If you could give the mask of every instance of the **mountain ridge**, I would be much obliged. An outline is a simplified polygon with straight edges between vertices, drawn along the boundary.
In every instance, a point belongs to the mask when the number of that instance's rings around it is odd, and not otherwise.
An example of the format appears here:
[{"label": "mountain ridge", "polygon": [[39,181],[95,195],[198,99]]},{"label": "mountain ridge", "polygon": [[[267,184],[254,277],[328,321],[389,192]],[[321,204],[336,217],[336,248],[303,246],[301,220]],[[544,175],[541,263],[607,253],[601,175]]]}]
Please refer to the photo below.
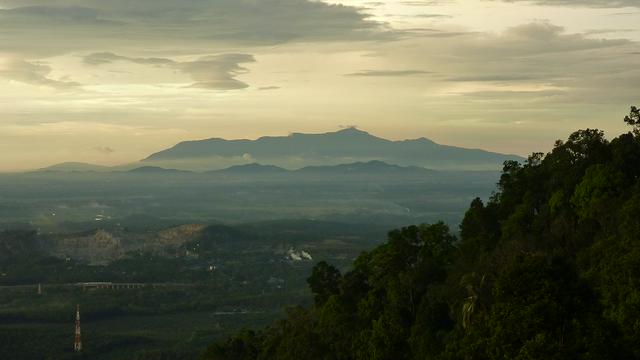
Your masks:
[{"label": "mountain ridge", "polygon": [[112,167],[82,162],[64,162],[56,164],[50,166],[34,170],[36,172],[108,172],[112,170]]},{"label": "mountain ridge", "polygon": [[349,128],[338,131],[323,133],[293,133],[286,136],[264,136],[254,140],[246,139],[229,140],[218,138],[184,141],[164,150],[152,154],[140,162],[144,164],[166,163],[173,167],[180,168],[181,164],[194,163],[224,164],[229,166],[216,165],[220,168],[245,164],[249,161],[257,163],[266,163],[289,169],[301,168],[307,166],[334,165],[377,160],[396,165],[421,167],[437,169],[477,170],[498,169],[505,160],[523,161],[525,159],[517,155],[496,153],[480,149],[472,149],[439,144],[425,137],[402,140],[391,140],[382,138],[356,128]]}]

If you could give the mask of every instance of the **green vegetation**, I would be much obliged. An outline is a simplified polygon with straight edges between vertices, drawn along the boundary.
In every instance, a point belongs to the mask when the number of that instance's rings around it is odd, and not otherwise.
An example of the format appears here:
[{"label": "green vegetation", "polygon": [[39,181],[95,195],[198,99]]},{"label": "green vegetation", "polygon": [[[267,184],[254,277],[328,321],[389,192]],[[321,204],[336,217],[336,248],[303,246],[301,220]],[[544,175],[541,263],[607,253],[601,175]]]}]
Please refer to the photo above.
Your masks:
[{"label": "green vegetation", "polygon": [[0,174],[0,229],[33,229],[42,234],[58,234],[67,232],[73,227],[77,231],[117,227],[140,230],[188,223],[205,223],[241,224],[294,219],[310,219],[343,223],[383,225],[388,229],[408,224],[443,220],[450,224],[458,224],[470,200],[477,196],[488,198],[499,175],[498,166],[492,171],[432,171],[420,168],[402,167],[370,162],[365,164],[358,164],[309,168],[303,171],[265,172],[262,167],[252,166],[211,173],[179,173],[164,171],[118,172],[44,172]]},{"label": "green vegetation", "polygon": [[206,359],[523,359],[640,359],[640,154],[640,113],[633,107],[625,121],[634,129],[608,142],[601,131],[589,129],[573,132],[566,142],[558,141],[550,154],[532,154],[524,164],[507,160],[496,192],[486,204],[479,199],[473,201],[461,224],[459,238],[454,237],[444,223],[408,227],[390,232],[387,243],[357,257],[349,271],[343,274],[328,264],[321,262],[314,268],[307,282],[315,295],[313,307],[290,307],[285,319],[275,322],[263,331],[243,331],[225,342],[212,344],[202,356]]},{"label": "green vegetation", "polygon": [[[209,225],[186,237],[177,236],[167,249],[158,248],[152,253],[137,250],[124,253],[122,258],[103,264],[93,264],[71,258],[55,258],[49,252],[51,241],[77,237],[78,233],[44,234],[33,231],[0,231],[0,359],[65,359],[76,358],[99,359],[194,359],[211,341],[223,339],[245,327],[263,327],[284,315],[283,308],[296,304],[311,305],[312,297],[304,279],[315,263],[307,259],[295,260],[288,256],[289,249],[302,250],[312,254],[313,258],[346,267],[359,253],[384,239],[384,228],[376,225],[349,224],[303,220],[284,220],[234,225]],[[153,219],[135,218],[108,228],[127,250],[143,243],[152,243],[168,224],[156,224]],[[147,283],[145,287],[133,289],[83,289],[74,283],[91,281]],[[75,304],[81,304],[84,350],[81,356],[72,352]],[[64,224],[72,231],[83,230],[80,224]],[[37,295],[37,283],[42,283],[43,294]],[[78,246],[77,242],[71,241],[66,246]]]}]

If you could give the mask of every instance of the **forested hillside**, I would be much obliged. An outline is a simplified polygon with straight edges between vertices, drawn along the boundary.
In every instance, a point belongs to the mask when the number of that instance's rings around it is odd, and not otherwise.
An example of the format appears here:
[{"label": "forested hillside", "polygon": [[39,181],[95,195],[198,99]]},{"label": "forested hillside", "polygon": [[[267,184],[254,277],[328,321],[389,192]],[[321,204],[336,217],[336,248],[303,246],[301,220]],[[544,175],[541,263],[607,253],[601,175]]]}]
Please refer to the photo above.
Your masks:
[{"label": "forested hillside", "polygon": [[497,191],[485,205],[479,198],[473,201],[461,224],[458,239],[444,223],[408,227],[390,232],[387,243],[359,256],[349,271],[343,274],[327,263],[318,263],[307,281],[315,296],[315,304],[311,309],[293,308],[288,310],[288,317],[263,331],[245,331],[223,343],[211,345],[203,357],[210,359],[640,359],[640,163],[640,110],[633,108],[625,121],[634,129],[608,142],[601,131],[590,129],[575,132],[565,141],[558,141],[549,154],[535,153],[523,164],[506,161]]}]

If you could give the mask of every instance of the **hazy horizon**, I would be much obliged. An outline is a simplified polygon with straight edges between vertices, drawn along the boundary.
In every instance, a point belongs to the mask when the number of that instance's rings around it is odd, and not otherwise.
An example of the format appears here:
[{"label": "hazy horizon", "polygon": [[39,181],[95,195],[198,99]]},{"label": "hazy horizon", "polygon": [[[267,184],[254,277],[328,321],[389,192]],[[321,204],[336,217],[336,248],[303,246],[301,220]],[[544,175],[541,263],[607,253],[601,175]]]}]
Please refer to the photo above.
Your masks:
[{"label": "hazy horizon", "polygon": [[[172,168],[171,164],[145,163],[144,161],[152,156],[174,148],[174,146],[169,146],[152,153],[150,153],[139,159],[135,159],[125,163],[110,164],[92,163],[72,160],[53,163],[37,168],[13,170],[4,170],[0,169],[0,173],[8,173],[28,171],[44,169],[57,165],[74,164],[82,165],[83,164],[127,169],[145,166],[157,166],[167,168]],[[277,135],[268,135],[251,138],[241,138],[227,139],[214,137],[210,138],[196,139],[187,140],[184,142],[198,142],[212,140],[222,140],[230,142],[241,141],[254,141],[262,139],[275,138],[285,139],[294,135],[329,135],[343,132],[349,129],[354,129],[359,132],[369,135],[372,139],[376,138],[396,142],[425,139],[432,140],[425,137],[420,137],[401,139],[387,139],[385,138],[356,127],[343,127],[338,130],[318,133],[309,133],[291,132],[287,134]],[[227,166],[206,168],[199,171],[222,169],[233,166],[248,164],[275,165],[267,161],[265,162],[255,158],[247,153],[242,164],[235,164],[232,162]],[[347,164],[374,161],[367,159],[347,159],[343,162],[335,158],[336,164]],[[300,169],[306,166],[312,166],[311,164],[303,165],[295,167],[286,167],[290,170]],[[476,150],[486,150],[478,148],[466,148],[462,147],[461,149]],[[519,154],[502,154],[508,156],[518,156],[527,157]],[[394,161],[387,160],[390,165],[395,165]],[[382,158],[372,155],[372,158],[376,158],[378,161]],[[442,144],[435,142],[436,144],[448,146],[450,144]],[[404,166],[416,166],[406,164]]]},{"label": "hazy horizon", "polygon": [[601,128],[611,138],[627,130],[621,120],[630,106],[638,103],[637,86],[640,79],[640,4],[631,0],[524,1],[516,0],[369,1],[353,0],[314,2],[306,0],[265,1],[163,1],[33,0],[0,0],[0,172],[27,170],[70,161],[113,166],[136,161],[182,141],[217,137],[229,139],[285,135],[292,132],[323,133],[353,125],[374,135],[394,140],[426,137],[438,143],[524,156],[551,148],[555,140],[578,128]]},{"label": "hazy horizon", "polygon": [[640,359],[640,0],[0,0],[0,359],[273,360]]}]

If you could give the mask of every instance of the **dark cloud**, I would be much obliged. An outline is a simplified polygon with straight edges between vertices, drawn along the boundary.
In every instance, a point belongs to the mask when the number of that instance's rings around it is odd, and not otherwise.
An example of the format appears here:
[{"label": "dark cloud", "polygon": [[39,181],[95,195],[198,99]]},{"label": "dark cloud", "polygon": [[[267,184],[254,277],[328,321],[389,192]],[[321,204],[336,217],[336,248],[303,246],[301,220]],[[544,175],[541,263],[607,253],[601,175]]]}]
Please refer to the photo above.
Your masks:
[{"label": "dark cloud", "polygon": [[478,91],[465,93],[465,96],[483,99],[488,99],[494,101],[498,100],[507,101],[513,100],[515,98],[520,99],[536,99],[558,97],[566,95],[567,91],[555,90],[527,91],[517,91]]},{"label": "dark cloud", "polygon": [[634,32],[637,30],[631,29],[593,29],[585,32],[585,35],[601,35],[605,34],[624,33]]},{"label": "dark cloud", "polygon": [[419,75],[430,74],[430,72],[418,70],[366,70],[364,71],[347,74],[344,76],[359,77],[398,77]]},{"label": "dark cloud", "polygon": [[458,82],[504,82],[519,81],[536,79],[536,77],[531,75],[509,74],[494,74],[488,75],[474,75],[460,76],[450,77],[446,79],[447,81]]},{"label": "dark cloud", "polygon": [[279,86],[266,86],[262,87],[259,87],[258,90],[262,91],[277,90],[282,88]]},{"label": "dark cloud", "polygon": [[411,37],[438,38],[443,38],[456,37],[470,35],[476,34],[473,32],[465,32],[445,31],[437,29],[425,28],[407,28],[405,29],[396,31],[396,36]]},{"label": "dark cloud", "polygon": [[583,7],[606,8],[640,7],[640,1],[636,0],[498,0],[496,1],[513,2],[511,3],[522,2],[533,3],[539,5],[561,6],[574,7]]},{"label": "dark cloud", "polygon": [[380,23],[369,20],[367,15],[357,8],[308,0],[261,0],[257,1],[221,0],[212,1],[198,0],[108,0],[0,0],[0,51],[6,51],[51,54],[90,49],[145,46],[190,47],[198,46],[209,47],[215,43],[263,45],[295,41],[309,41],[356,40],[378,38],[386,35]]},{"label": "dark cloud", "polygon": [[400,1],[399,3],[406,6],[415,6],[419,7],[426,6],[440,6],[455,3],[455,0],[416,0],[412,1]]},{"label": "dark cloud", "polygon": [[97,152],[107,155],[114,153],[116,151],[112,148],[107,146],[103,146],[94,148]]},{"label": "dark cloud", "polygon": [[452,15],[436,14],[416,14],[418,15],[414,15],[414,17],[421,18],[432,18],[437,19],[450,18],[454,17]]},{"label": "dark cloud", "polygon": [[452,15],[436,14],[432,14],[424,13],[422,14],[409,14],[411,15],[403,14],[386,14],[385,16],[389,17],[400,18],[412,18],[433,19],[449,19],[454,17]]},{"label": "dark cloud", "polygon": [[42,5],[34,5],[5,9],[0,12],[5,21],[11,21],[18,23],[21,21],[27,21],[31,18],[39,18],[46,19],[52,22],[97,23],[103,22],[98,16],[100,14],[94,9],[78,6],[63,6],[59,7]]},{"label": "dark cloud", "polygon": [[194,61],[176,61],[171,59],[161,58],[144,58],[128,57],[110,53],[93,53],[84,57],[84,63],[91,65],[103,65],[119,61],[130,62],[143,65],[166,67],[190,75],[195,82],[188,87],[216,90],[228,90],[243,89],[249,85],[236,79],[236,76],[249,72],[240,64],[255,62],[254,56],[247,54],[225,54],[203,57]]},{"label": "dark cloud", "polygon": [[63,90],[69,90],[80,86],[82,85],[76,82],[68,81],[64,78],[60,79],[54,79],[50,77],[52,71],[51,67],[43,63],[37,62],[33,62],[17,59],[11,59],[2,66],[0,68],[0,76],[5,78],[24,83],[39,86],[43,86]]}]

